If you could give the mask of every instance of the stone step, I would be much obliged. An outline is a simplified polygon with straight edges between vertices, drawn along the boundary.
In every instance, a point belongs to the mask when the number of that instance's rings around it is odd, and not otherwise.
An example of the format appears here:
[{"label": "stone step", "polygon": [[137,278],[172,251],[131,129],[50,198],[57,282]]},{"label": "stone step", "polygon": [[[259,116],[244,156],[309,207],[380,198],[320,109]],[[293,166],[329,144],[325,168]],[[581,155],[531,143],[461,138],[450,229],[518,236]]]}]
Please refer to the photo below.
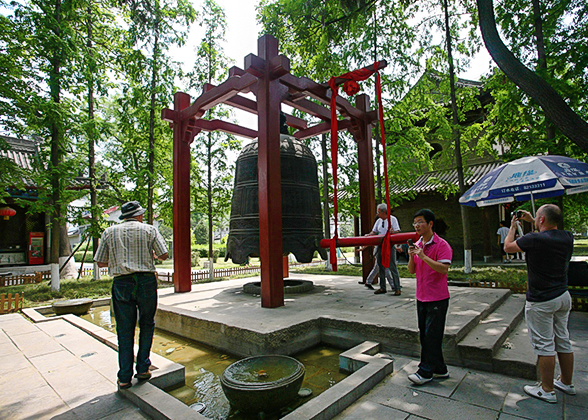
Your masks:
[{"label": "stone step", "polygon": [[492,371],[492,359],[513,329],[518,325],[523,316],[524,310],[525,299],[524,295],[518,295],[512,294],[502,304],[489,314],[458,343],[458,349],[460,357],[464,366]]},{"label": "stone step", "polygon": [[526,323],[523,318],[507,338],[502,346],[494,356],[492,362],[494,372],[503,374],[532,380],[537,380],[536,357],[531,346]]}]

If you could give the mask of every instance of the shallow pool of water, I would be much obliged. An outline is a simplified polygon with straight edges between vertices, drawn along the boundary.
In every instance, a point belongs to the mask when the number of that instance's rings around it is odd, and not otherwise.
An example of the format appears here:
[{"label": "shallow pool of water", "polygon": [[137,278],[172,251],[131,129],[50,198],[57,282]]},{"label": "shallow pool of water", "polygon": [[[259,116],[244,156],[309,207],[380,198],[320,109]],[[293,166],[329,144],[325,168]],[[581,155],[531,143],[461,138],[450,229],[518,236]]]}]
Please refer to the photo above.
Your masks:
[{"label": "shallow pool of water", "polygon": [[[197,403],[202,403],[206,404],[206,410],[201,414],[213,420],[246,420],[261,419],[256,415],[247,415],[231,409],[230,405],[223,392],[220,382],[220,376],[227,367],[241,358],[221,352],[207,346],[155,328],[152,351],[164,357],[185,367],[185,381],[186,385],[168,392],[186,404],[192,406]],[[277,419],[298,407],[313,397],[317,396],[348,376],[339,370],[339,354],[343,351],[330,347],[322,345],[293,356],[304,364],[306,369],[305,377],[302,387],[312,389],[312,396],[300,399],[294,402],[281,413],[270,416],[264,416],[263,420],[270,420]],[[91,308],[90,313],[81,317],[110,331],[115,332],[115,323],[108,306]],[[135,337],[138,341],[138,332]]]}]

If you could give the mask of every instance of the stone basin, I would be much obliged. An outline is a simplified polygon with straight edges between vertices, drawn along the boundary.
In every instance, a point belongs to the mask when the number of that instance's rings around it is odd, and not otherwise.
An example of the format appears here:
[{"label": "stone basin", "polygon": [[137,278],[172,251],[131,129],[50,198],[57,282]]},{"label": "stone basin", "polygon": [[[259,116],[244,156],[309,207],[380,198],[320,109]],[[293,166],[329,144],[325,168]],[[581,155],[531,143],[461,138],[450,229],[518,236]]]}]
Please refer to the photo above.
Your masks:
[{"label": "stone basin", "polygon": [[266,355],[264,356],[256,356],[240,360],[227,367],[221,376],[221,384],[224,392],[231,405],[242,412],[249,413],[272,413],[286,406],[298,397],[298,392],[302,384],[305,373],[305,366],[294,358],[280,355]]},{"label": "stone basin", "polygon": [[63,315],[67,314],[82,315],[86,314],[93,305],[93,300],[86,298],[77,299],[63,300],[54,302],[52,306],[53,310],[56,315]]}]

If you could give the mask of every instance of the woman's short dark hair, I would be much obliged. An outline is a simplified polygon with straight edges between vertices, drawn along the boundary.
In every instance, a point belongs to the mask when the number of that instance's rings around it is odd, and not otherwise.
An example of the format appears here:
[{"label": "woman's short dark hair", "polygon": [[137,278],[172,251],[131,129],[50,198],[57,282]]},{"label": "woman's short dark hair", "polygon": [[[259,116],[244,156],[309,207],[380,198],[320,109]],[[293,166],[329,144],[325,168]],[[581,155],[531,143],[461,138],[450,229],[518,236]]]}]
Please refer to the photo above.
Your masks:
[{"label": "woman's short dark hair", "polygon": [[433,212],[431,210],[427,209],[421,209],[414,214],[413,219],[417,217],[421,216],[426,220],[427,224],[432,221],[433,223],[433,230],[435,227],[435,216]]}]

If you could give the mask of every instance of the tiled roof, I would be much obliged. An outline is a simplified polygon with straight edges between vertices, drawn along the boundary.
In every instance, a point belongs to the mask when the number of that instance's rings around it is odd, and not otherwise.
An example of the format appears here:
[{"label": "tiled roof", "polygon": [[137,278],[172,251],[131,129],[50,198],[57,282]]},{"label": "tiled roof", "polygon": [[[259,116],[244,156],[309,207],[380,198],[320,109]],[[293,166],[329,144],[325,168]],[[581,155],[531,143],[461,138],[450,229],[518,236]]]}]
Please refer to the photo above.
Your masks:
[{"label": "tiled roof", "polygon": [[[453,184],[457,186],[458,182],[457,169],[442,171],[432,171],[419,176],[413,184],[408,186],[391,185],[390,190],[390,194],[399,194],[409,192],[414,192],[418,193],[427,192],[432,192],[436,191],[439,185]],[[466,186],[471,186],[483,176],[489,172],[502,164],[502,162],[494,162],[476,165],[472,165],[464,169],[465,182]]]},{"label": "tiled roof", "polygon": [[[0,136],[6,142],[8,149],[0,149],[0,157],[4,157],[9,159],[28,172],[32,172],[36,170],[39,165],[34,161],[37,159],[38,149],[37,143],[32,140],[20,139],[12,137]],[[90,189],[90,178],[80,176],[72,179],[67,189],[72,190],[83,190]],[[23,176],[22,181],[26,189],[34,189],[38,187],[31,179]],[[97,182],[97,189],[104,189],[108,187],[105,179],[99,179]]]},{"label": "tiled roof", "polygon": [[[26,171],[34,171],[36,156],[38,152],[37,144],[33,141],[4,136],[0,136],[6,143],[8,147],[7,149],[0,149],[0,156],[9,159],[14,162],[20,167]],[[23,177],[22,181],[27,188],[34,188],[35,186],[33,182],[29,178]]]}]

